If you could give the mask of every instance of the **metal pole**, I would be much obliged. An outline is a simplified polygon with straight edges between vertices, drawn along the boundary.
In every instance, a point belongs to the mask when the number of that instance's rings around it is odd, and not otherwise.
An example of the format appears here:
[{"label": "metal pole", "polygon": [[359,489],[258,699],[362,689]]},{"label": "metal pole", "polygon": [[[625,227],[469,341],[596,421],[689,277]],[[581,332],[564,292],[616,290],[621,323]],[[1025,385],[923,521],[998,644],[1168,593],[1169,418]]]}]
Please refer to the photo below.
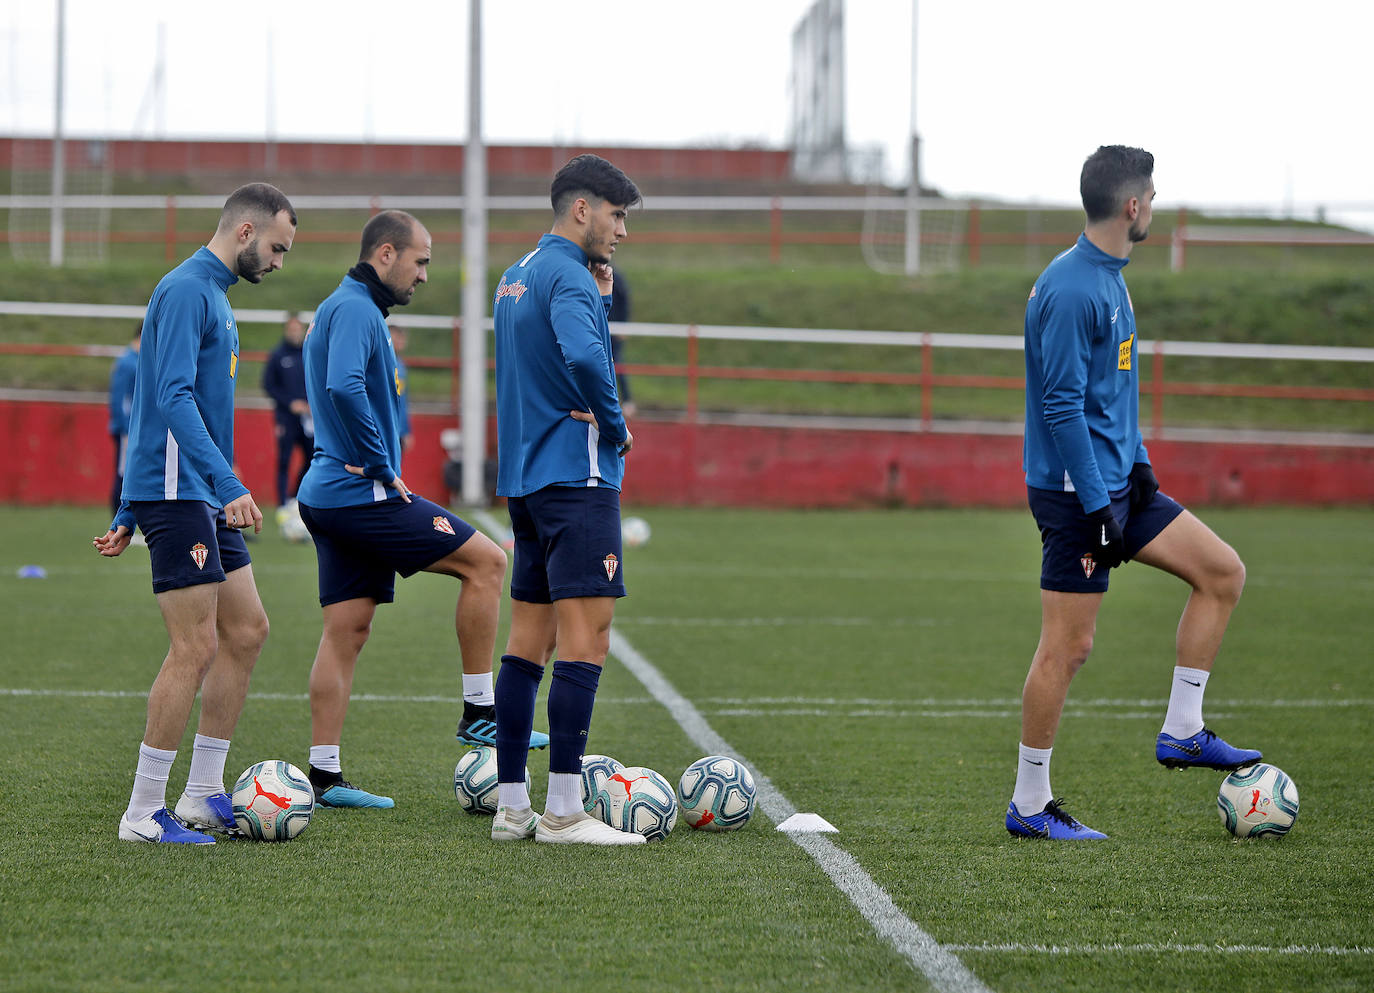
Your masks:
[{"label": "metal pole", "polygon": [[482,75],[481,0],[469,0],[470,20],[469,27],[468,136],[465,154],[465,197],[463,217],[463,245],[464,249],[462,330],[461,407],[460,425],[463,439],[462,472],[462,497],[465,504],[478,505],[485,503],[484,467],[487,443],[486,380],[486,340],[487,278],[486,167],[481,115]]},{"label": "metal pole", "polygon": [[52,142],[50,229],[50,265],[57,267],[63,265],[65,233],[62,201],[65,182],[65,152],[63,131],[64,109],[65,41],[65,0],[57,0],[56,65],[54,132]]},{"label": "metal pole", "polygon": [[916,275],[920,269],[921,239],[919,205],[920,188],[919,179],[919,142],[916,123],[917,105],[917,54],[918,0],[912,0],[911,22],[910,91],[910,179],[906,199],[905,272],[908,276]]}]

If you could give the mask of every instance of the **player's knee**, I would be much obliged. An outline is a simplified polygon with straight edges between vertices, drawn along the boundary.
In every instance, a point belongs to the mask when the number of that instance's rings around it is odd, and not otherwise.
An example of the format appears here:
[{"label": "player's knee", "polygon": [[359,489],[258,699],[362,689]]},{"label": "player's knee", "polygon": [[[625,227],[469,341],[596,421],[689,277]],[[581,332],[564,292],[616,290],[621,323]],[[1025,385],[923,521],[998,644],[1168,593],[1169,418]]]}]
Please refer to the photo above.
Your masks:
[{"label": "player's knee", "polygon": [[1238,554],[1227,545],[1224,554],[1210,579],[1211,594],[1234,605],[1241,597],[1246,579],[1246,569]]}]

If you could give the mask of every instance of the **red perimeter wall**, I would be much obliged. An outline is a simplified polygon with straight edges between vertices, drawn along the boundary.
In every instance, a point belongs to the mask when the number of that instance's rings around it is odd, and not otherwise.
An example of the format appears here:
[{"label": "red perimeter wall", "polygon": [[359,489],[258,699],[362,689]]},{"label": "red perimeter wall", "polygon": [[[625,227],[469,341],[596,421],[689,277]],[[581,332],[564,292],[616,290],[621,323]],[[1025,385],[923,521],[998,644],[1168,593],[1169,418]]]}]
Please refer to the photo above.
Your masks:
[{"label": "red perimeter wall", "polygon": [[[1021,438],[1014,436],[772,428],[682,424],[641,420],[634,423],[635,447],[630,456],[624,498],[628,505],[696,505],[786,507],[905,506],[1025,506],[1024,484],[1020,469]],[[1374,447],[1317,447],[1173,441],[1150,444],[1152,457],[1167,492],[1188,504],[1374,504]],[[105,407],[97,403],[0,400],[0,429],[9,441],[10,465],[0,478],[0,502],[37,505],[53,503],[104,505],[110,484],[113,458]],[[243,478],[262,507],[273,506],[275,450],[270,410],[241,408],[236,419],[236,446]],[[413,417],[417,440],[403,473],[413,490],[446,503],[439,432],[453,423],[445,416],[420,414]]]}]

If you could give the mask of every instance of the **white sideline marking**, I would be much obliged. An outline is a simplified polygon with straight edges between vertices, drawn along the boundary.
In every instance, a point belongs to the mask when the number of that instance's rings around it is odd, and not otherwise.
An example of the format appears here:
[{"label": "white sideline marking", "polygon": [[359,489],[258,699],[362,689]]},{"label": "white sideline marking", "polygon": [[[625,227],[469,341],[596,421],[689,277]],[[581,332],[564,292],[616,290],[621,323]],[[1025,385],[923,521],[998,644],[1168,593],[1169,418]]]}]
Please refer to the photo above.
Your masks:
[{"label": "white sideline marking", "polygon": [[984,943],[980,944],[949,944],[944,947],[952,951],[971,953],[1009,953],[1058,955],[1094,955],[1106,953],[1137,954],[1160,954],[1193,953],[1308,955],[1341,957],[1374,955],[1374,947],[1358,946],[1323,946],[1301,945],[1281,946],[1247,945],[1177,944],[1172,943],[1052,945],[1013,943]]},{"label": "white sideline marking", "polygon": [[777,825],[776,830],[787,833],[838,833],[838,829],[819,814],[798,812],[794,814],[785,821]]},{"label": "white sideline marking", "polygon": [[[807,833],[786,835],[811,856],[846,895],[875,930],[928,979],[937,990],[953,993],[992,993],[962,962],[906,916],[851,855],[820,835]],[[691,702],[681,695],[652,664],[633,647],[613,626],[610,632],[610,650],[673,717],[692,741],[707,754],[726,754],[745,764],[754,772],[758,808],[777,825],[798,812],[771,780],[740,754],[713,729]],[[498,541],[507,530],[488,513],[479,509],[473,516]]]},{"label": "white sideline marking", "polygon": [[[812,833],[788,833],[788,837],[811,855],[841,891],[845,893],[877,933],[927,977],[936,989],[944,991],[989,991],[967,967],[904,914],[854,858],[823,835]],[[768,779],[713,730],[692,703],[683,696],[613,627],[610,633],[611,651],[621,662],[671,714],[695,744],[709,754],[726,754],[749,766],[754,773],[759,807],[774,824],[781,824],[798,812],[793,805]]]}]

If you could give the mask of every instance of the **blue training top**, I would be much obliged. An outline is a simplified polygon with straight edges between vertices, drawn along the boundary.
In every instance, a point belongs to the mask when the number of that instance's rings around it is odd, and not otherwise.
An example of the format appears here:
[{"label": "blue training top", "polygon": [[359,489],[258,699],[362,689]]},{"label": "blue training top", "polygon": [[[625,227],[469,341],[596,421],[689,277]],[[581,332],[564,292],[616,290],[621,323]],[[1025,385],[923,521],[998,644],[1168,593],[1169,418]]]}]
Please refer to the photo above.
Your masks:
[{"label": "blue training top", "polygon": [[[331,508],[363,505],[401,496],[388,485],[396,479],[401,461],[400,430],[400,386],[395,355],[385,318],[363,282],[346,275],[340,285],[317,309],[303,347],[307,396],[315,426],[313,458],[298,491],[298,500],[310,507]],[[346,471],[346,464],[364,469],[363,477]]]},{"label": "blue training top", "polygon": [[1135,316],[1121,269],[1129,262],[1101,251],[1083,234],[1074,246],[1054,259],[1036,281],[1027,303],[1025,320],[1026,422],[1023,465],[1028,486],[1076,493],[1086,513],[1108,506],[1109,494],[1127,486],[1133,463],[1149,461],[1138,424],[1138,372]]},{"label": "blue training top", "polygon": [[134,528],[134,518],[127,504],[132,501],[195,500],[221,507],[249,492],[233,473],[234,396],[239,346],[237,326],[225,292],[238,278],[204,246],[165,276],[155,289],[145,314],[129,429],[128,456],[120,509],[113,525]]},{"label": "blue training top", "polygon": [[112,367],[109,386],[108,410],[110,415],[109,422],[109,433],[113,435],[127,435],[129,430],[139,353],[129,346],[118,358]]},{"label": "blue training top", "polygon": [[[535,250],[504,272],[494,301],[498,447],[498,495],[520,497],[551,485],[602,485],[620,489],[625,462],[618,449],[629,436],[616,390],[607,312],[611,296],[602,297],[588,267],[589,258],[579,246],[560,235],[544,234]],[[570,417],[572,410],[590,411],[596,418],[596,426]]]}]

